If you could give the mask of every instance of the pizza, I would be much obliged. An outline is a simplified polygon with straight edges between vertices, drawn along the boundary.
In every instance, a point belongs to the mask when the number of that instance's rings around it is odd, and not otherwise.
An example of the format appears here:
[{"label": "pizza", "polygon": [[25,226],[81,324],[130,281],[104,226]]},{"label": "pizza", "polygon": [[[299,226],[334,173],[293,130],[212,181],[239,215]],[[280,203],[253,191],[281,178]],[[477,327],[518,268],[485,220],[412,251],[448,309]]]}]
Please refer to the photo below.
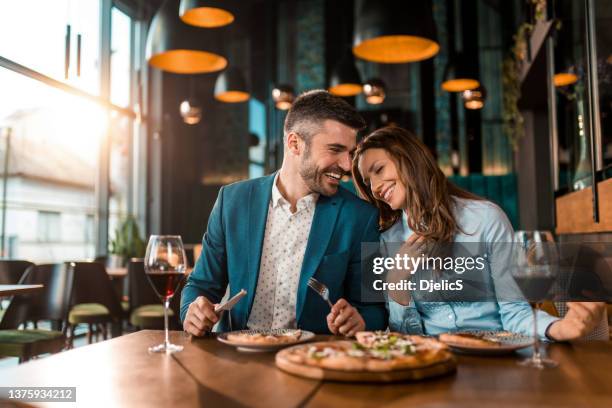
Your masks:
[{"label": "pizza", "polygon": [[[444,333],[439,335],[439,340],[444,343],[451,345],[466,347],[493,348],[501,347],[503,345],[502,340],[504,336],[504,332],[497,333],[495,337],[488,336],[486,332],[459,332],[457,333]],[[511,333],[507,334],[511,336]]]},{"label": "pizza", "polygon": [[227,333],[227,340],[231,342],[248,345],[266,345],[289,344],[299,341],[302,335],[302,331],[298,329],[296,330],[249,331],[233,332]]},{"label": "pizza", "polygon": [[332,341],[313,343],[294,347],[284,351],[284,355],[290,362],[301,365],[312,366],[326,369],[346,371],[360,371],[381,372],[426,367],[450,359],[452,356],[446,345],[433,338],[390,332],[357,332],[355,341]]}]

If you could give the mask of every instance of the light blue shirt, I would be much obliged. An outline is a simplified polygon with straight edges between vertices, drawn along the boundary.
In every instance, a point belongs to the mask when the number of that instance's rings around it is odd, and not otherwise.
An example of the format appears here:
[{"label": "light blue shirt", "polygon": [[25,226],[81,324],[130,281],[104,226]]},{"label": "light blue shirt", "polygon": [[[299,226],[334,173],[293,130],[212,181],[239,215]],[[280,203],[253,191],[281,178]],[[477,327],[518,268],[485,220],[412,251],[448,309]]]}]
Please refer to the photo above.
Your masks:
[{"label": "light blue shirt", "polygon": [[[506,330],[533,336],[533,317],[531,306],[526,302],[513,301],[461,302],[422,302],[411,300],[410,305],[404,306],[389,298],[387,305],[389,312],[389,325],[391,330],[414,334],[425,334],[434,335],[446,332],[466,330]],[[513,229],[504,212],[497,206],[489,201],[455,198],[455,216],[460,230],[455,236],[455,242],[470,242],[483,243],[488,255],[487,260],[489,272],[495,270],[493,249],[491,243],[513,242]],[[388,254],[387,243],[403,242],[413,233],[407,224],[406,212],[391,228],[381,234],[382,252]],[[546,339],[545,333],[549,325],[559,319],[539,310],[537,316],[538,334],[542,339]],[[496,282],[492,272],[487,275],[492,282],[487,282],[500,291],[500,281]]]}]

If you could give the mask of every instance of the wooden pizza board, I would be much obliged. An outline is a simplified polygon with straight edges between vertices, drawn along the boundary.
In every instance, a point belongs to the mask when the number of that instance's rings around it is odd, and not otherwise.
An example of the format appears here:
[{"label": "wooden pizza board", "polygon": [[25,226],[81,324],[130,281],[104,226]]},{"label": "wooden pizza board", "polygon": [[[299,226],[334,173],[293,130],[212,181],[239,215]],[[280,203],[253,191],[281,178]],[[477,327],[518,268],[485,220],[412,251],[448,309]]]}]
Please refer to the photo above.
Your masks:
[{"label": "wooden pizza board", "polygon": [[[410,369],[397,370],[385,372],[361,371],[356,372],[336,370],[298,364],[290,361],[287,357],[293,347],[279,351],[276,355],[275,360],[276,366],[282,370],[294,375],[311,379],[324,380],[347,382],[382,382],[413,381],[450,374],[456,370],[456,360],[450,353],[447,360],[441,361],[428,366]],[[302,346],[293,346],[296,347],[304,347]]]}]

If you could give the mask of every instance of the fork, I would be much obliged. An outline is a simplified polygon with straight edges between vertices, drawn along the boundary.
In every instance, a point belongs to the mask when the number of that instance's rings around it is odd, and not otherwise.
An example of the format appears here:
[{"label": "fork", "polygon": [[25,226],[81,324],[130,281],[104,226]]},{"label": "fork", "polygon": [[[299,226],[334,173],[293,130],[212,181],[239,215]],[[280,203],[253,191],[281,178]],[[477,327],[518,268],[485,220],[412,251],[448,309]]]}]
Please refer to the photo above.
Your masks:
[{"label": "fork", "polygon": [[307,284],[307,285],[323,298],[328,304],[332,309],[333,305],[329,299],[329,290],[327,286],[314,278],[310,278]]}]

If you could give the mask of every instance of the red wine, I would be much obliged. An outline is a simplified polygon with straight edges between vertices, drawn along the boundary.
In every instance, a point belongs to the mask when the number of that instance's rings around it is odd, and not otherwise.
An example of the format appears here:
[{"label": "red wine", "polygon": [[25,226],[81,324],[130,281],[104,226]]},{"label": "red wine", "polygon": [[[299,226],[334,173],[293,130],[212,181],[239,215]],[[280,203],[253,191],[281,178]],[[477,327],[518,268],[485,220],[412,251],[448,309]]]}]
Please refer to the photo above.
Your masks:
[{"label": "red wine", "polygon": [[173,271],[154,271],[145,273],[147,276],[156,293],[163,302],[173,296],[179,283],[183,277],[184,273]]},{"label": "red wine", "polygon": [[522,276],[514,278],[527,300],[537,302],[545,300],[549,292],[555,281],[554,276]]}]

